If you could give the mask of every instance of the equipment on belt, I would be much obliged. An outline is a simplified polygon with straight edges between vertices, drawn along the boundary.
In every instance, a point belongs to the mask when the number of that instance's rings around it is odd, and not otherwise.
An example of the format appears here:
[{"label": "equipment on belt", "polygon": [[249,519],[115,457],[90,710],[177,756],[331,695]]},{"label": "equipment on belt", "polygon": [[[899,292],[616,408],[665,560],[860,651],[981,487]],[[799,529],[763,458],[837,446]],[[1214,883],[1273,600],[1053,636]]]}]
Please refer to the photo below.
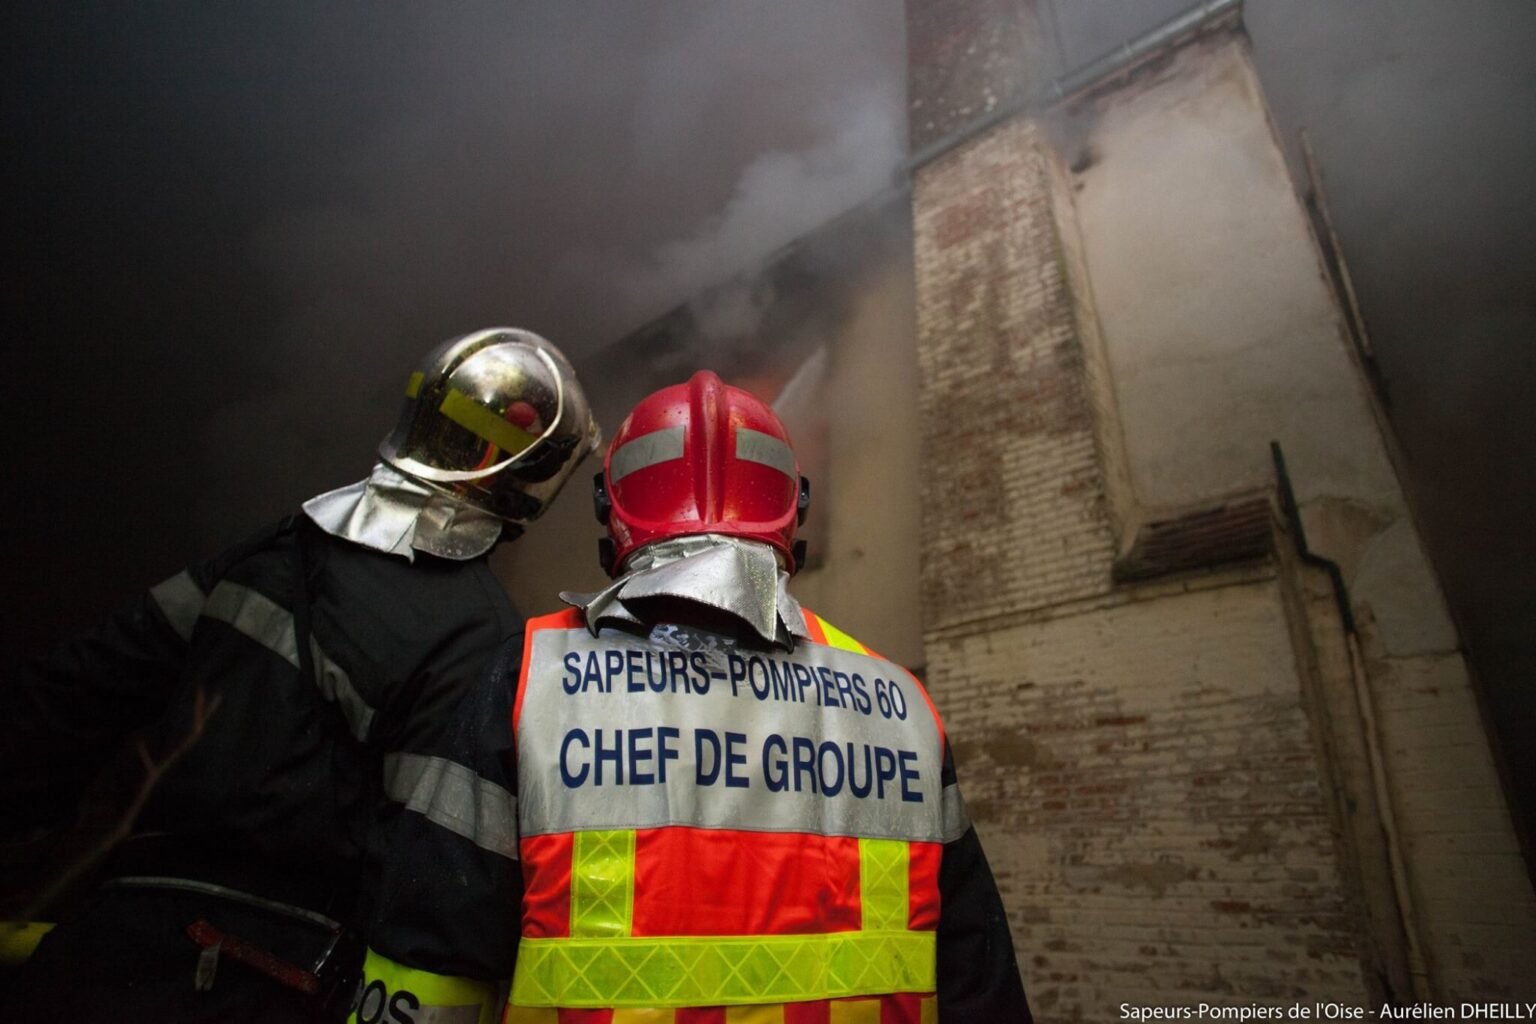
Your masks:
[{"label": "equipment on belt", "polygon": [[261,940],[222,929],[201,916],[189,922],[184,931],[201,950],[191,984],[200,992],[214,988],[219,960],[224,956],[318,1001],[336,1016],[345,1011],[356,996],[360,982],[361,941],[355,934],[334,919],[308,909],[259,896],[241,890],[196,879],[164,876],[121,876],[103,883],[103,890],[156,890],[208,897],[261,918],[300,926],[314,935],[313,954],[300,963],[288,953],[270,948]]}]

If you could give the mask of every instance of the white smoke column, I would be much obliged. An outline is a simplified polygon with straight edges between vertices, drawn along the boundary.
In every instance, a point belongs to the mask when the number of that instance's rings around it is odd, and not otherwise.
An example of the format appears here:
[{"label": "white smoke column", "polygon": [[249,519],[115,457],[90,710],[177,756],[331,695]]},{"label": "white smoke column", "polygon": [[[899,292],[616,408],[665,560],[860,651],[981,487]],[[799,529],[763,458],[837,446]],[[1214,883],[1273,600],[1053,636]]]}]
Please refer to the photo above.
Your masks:
[{"label": "white smoke column", "polygon": [[[732,276],[761,266],[778,250],[887,187],[905,151],[903,115],[896,99],[885,92],[865,91],[843,106],[826,108],[813,119],[820,138],[802,151],[768,151],[745,167],[727,204],[720,212],[686,235],[663,242],[637,267],[617,279],[623,298],[633,306],[659,314],[683,297],[694,295]],[[748,287],[728,290],[729,301],[721,305],[722,326],[737,334],[749,332],[772,294]]]}]

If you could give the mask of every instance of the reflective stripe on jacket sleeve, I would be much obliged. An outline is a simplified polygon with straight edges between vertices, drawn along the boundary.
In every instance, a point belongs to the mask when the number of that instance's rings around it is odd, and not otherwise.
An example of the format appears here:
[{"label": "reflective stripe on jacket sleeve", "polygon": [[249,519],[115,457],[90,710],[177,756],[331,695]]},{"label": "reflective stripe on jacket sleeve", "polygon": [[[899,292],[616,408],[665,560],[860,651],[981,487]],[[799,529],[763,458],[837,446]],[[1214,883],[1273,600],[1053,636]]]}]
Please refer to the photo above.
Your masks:
[{"label": "reflective stripe on jacket sleeve", "polygon": [[515,860],[517,856],[517,814],[515,797],[506,789],[478,775],[469,768],[445,758],[412,753],[393,753],[384,758],[385,793],[389,798],[488,851]]}]

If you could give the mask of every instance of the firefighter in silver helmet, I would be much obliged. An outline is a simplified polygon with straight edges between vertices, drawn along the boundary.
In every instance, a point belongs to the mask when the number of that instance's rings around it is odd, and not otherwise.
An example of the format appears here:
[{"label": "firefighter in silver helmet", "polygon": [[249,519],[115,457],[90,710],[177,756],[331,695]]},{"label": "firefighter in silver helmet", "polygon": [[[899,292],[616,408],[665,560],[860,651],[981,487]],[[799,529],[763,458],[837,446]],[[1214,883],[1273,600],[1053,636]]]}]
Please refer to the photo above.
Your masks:
[{"label": "firefighter in silver helmet", "polygon": [[[482,698],[496,653],[523,625],[487,564],[488,552],[541,514],[601,437],[569,361],[550,342],[528,331],[500,327],[466,334],[433,349],[406,381],[404,409],[369,478],[309,500],[295,513],[211,560],[166,579],[87,634],[16,670],[0,687],[0,819],[9,831],[65,822],[88,785],[109,767],[135,780],[143,766],[118,760],[125,736],[139,737],[151,762],[167,765],[125,840],[107,858],[98,892],[51,931],[0,996],[6,1020],[338,1020],[366,1000],[386,1021],[411,1011],[357,985],[370,922],[403,894],[380,889],[391,851],[423,830],[447,830],[459,844],[446,912],[472,931],[478,914],[499,913],[515,884],[513,796],[448,758],[462,707]],[[445,999],[481,1003],[481,983],[442,974],[434,979]]]}]

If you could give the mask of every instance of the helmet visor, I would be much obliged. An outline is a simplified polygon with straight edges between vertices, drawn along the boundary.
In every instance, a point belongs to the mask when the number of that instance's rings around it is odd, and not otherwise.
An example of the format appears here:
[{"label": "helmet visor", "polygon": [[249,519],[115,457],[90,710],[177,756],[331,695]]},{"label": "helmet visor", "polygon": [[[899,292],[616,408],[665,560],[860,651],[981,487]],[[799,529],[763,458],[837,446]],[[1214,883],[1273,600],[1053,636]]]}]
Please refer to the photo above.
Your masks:
[{"label": "helmet visor", "polygon": [[414,476],[441,483],[473,481],[499,473],[531,455],[537,464],[536,450],[560,427],[565,401],[562,375],[551,356],[541,348],[505,344],[487,347],[466,357],[447,374],[414,373],[407,389],[408,404],[397,427],[380,448],[386,459]]}]

